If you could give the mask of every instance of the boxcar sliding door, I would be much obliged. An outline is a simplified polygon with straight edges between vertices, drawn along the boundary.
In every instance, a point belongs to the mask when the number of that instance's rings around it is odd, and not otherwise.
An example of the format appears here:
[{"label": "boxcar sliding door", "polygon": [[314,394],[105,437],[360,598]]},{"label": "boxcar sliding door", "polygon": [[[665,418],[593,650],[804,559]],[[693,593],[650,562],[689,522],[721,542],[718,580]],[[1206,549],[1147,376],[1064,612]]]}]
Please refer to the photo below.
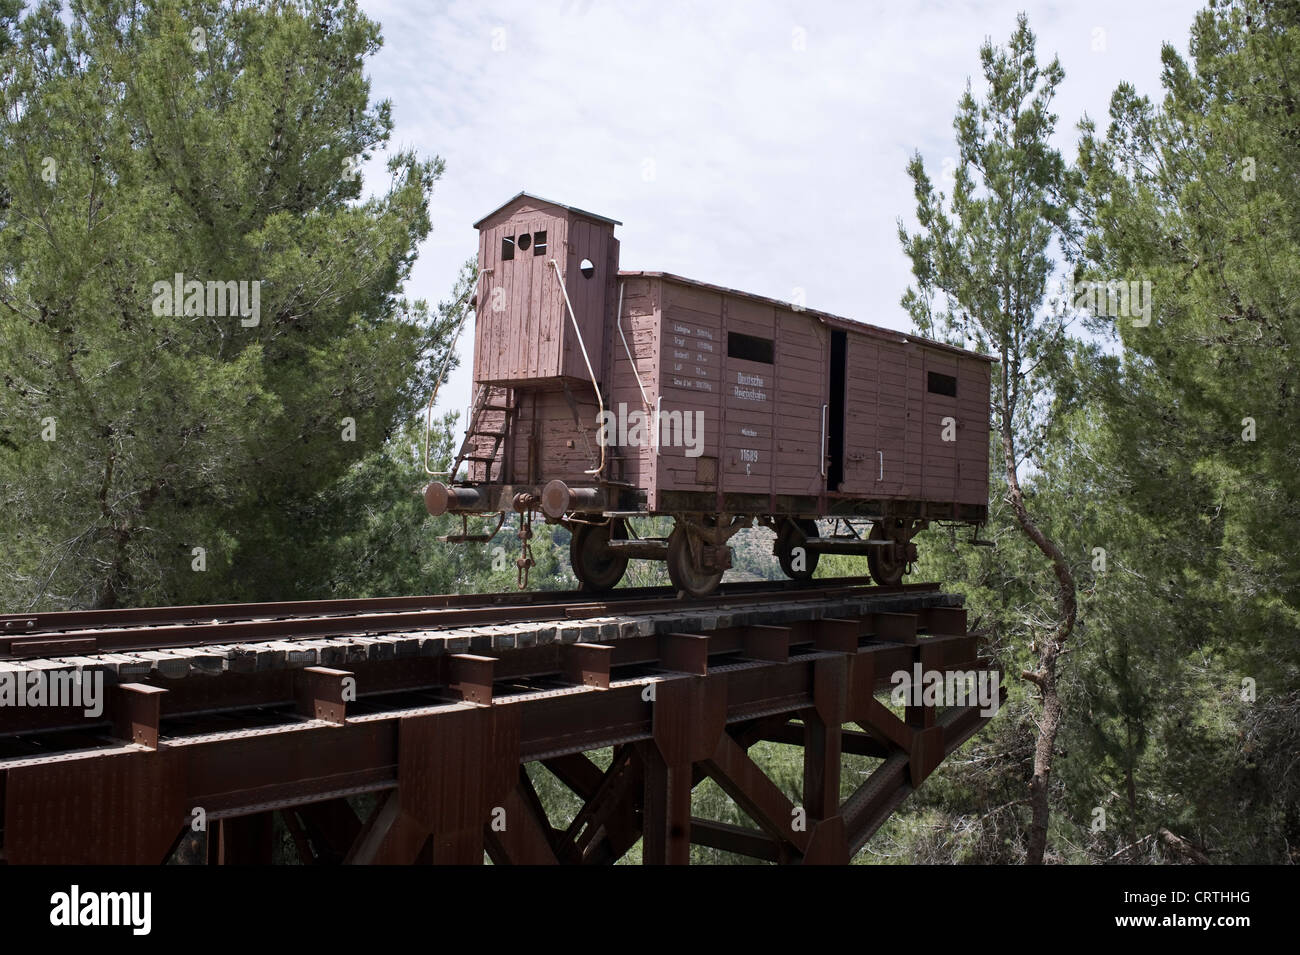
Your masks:
[{"label": "boxcar sliding door", "polygon": [[843,491],[872,498],[894,498],[901,494],[903,487],[906,423],[905,371],[902,362],[902,351],[898,344],[851,332],[847,336],[846,365],[846,446]]},{"label": "boxcar sliding door", "polygon": [[823,409],[827,402],[827,358],[829,337],[820,322],[806,314],[776,306],[773,378],[775,382],[775,403],[773,409],[773,429],[775,436],[774,472],[771,487],[773,496],[797,496],[805,498],[822,494],[827,486],[822,463],[824,429]]}]

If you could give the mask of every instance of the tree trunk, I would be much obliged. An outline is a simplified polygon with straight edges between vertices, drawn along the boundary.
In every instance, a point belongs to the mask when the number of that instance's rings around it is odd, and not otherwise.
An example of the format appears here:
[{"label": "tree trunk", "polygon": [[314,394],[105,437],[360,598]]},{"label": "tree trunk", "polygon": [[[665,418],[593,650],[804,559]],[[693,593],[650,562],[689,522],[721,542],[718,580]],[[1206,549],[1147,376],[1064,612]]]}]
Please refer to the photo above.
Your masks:
[{"label": "tree trunk", "polygon": [[1056,684],[1055,652],[1051,652],[1051,663],[1046,662],[1048,650],[1040,658],[1040,672],[1045,675],[1038,684],[1042,698],[1042,713],[1035,747],[1034,770],[1029,787],[1032,814],[1026,862],[1030,864],[1042,864],[1045,855],[1050,814],[1049,786],[1056,739],[1062,710]]},{"label": "tree trunk", "polygon": [[92,609],[112,609],[118,607],[123,593],[129,589],[130,572],[127,551],[127,546],[132,535],[129,530],[115,529],[112,535],[114,542],[114,555],[106,571],[97,593]]},{"label": "tree trunk", "polygon": [[1137,842],[1137,805],[1134,761],[1133,726],[1131,721],[1126,721],[1126,757],[1129,762],[1125,769],[1126,783],[1126,792],[1129,810],[1129,836],[1130,842]]},{"label": "tree trunk", "polygon": [[1038,527],[1025,506],[1017,473],[1014,437],[1010,427],[1011,417],[1005,403],[1002,418],[1002,439],[1010,502],[1022,531],[1049,560],[1058,583],[1056,599],[1058,614],[1057,627],[1045,641],[1040,653],[1038,670],[1022,674],[1039,688],[1042,701],[1042,711],[1035,748],[1033,775],[1030,782],[1031,823],[1026,861],[1030,864],[1042,864],[1045,856],[1050,815],[1050,779],[1056,738],[1060,727],[1062,710],[1057,684],[1057,661],[1074,629],[1077,615],[1077,595],[1073,574],[1059,546]]}]

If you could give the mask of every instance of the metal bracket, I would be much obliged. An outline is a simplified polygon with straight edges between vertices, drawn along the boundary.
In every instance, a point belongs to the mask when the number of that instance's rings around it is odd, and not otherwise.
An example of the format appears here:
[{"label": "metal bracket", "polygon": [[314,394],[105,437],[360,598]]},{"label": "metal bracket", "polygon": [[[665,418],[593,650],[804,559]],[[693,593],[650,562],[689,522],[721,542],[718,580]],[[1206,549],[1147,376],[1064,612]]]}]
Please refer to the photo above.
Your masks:
[{"label": "metal bracket", "polygon": [[466,542],[483,543],[489,542],[494,539],[504,525],[505,513],[500,511],[497,525],[490,533],[482,534],[469,534],[467,524],[467,515],[462,514],[462,534],[440,536],[435,539],[442,542],[462,543]]}]

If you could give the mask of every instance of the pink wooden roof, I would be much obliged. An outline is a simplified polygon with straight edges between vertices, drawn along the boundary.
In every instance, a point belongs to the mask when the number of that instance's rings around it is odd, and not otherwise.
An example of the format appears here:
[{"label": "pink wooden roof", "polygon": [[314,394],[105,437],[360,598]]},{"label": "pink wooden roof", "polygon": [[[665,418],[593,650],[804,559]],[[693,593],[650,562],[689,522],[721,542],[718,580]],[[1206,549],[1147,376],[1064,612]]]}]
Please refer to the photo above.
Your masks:
[{"label": "pink wooden roof", "polygon": [[478,229],[482,223],[486,221],[520,199],[528,199],[535,202],[565,210],[570,213],[601,222],[617,225],[623,225],[620,221],[593,213],[551,200],[521,191],[474,223],[474,228]]},{"label": "pink wooden roof", "polygon": [[[984,354],[937,341],[838,316],[805,307],[798,311],[814,316],[829,325],[896,341],[906,341],[995,363],[998,359]],[[751,293],[744,292],[664,272],[654,271],[619,271],[619,277],[636,277],[659,278],[680,284],[709,290],[789,309],[793,308],[791,303]]]}]

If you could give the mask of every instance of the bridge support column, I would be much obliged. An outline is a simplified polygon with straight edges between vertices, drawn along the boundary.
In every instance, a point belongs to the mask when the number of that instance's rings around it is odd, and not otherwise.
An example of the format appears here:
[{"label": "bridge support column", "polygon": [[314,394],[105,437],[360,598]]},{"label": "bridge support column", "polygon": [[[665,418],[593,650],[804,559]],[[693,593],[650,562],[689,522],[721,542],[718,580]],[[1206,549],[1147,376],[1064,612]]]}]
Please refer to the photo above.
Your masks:
[{"label": "bridge support column", "polygon": [[639,746],[644,767],[643,860],[645,864],[689,864],[691,820],[691,794],[694,783],[693,764],[710,758],[724,732],[726,717],[726,683],[717,677],[682,677],[656,683],[652,717],[653,742]]},{"label": "bridge support column", "polygon": [[[519,766],[519,708],[511,706],[477,706],[402,719],[399,734],[398,789],[383,809],[373,828],[382,832],[373,851],[373,861],[412,862],[430,841],[430,861],[435,864],[482,864],[484,851],[484,828],[497,820],[509,828],[511,822],[506,800],[517,781]],[[369,852],[360,854],[356,861],[368,861]]]}]

